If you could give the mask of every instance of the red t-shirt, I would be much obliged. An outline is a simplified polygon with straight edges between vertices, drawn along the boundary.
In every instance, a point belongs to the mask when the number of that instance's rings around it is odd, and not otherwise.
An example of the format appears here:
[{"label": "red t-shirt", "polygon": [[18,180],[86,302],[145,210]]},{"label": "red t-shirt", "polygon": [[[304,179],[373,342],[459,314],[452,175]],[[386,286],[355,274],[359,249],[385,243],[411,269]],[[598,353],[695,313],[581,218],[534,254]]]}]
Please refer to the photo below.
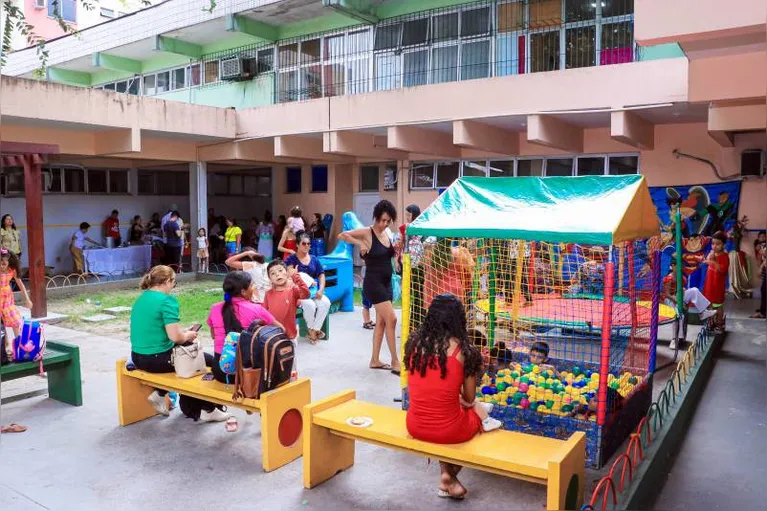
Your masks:
[{"label": "red t-shirt", "polygon": [[292,276],[293,285],[289,284],[287,288],[279,290],[273,288],[266,292],[263,305],[274,317],[278,322],[282,323],[285,328],[287,336],[291,339],[297,338],[298,334],[296,324],[296,313],[300,300],[309,298],[310,294],[309,289],[306,284],[297,273]]},{"label": "red t-shirt", "polygon": [[113,238],[120,238],[119,223],[119,219],[110,216],[105,220],[104,225],[106,232],[106,236]]},{"label": "red t-shirt", "polygon": [[726,283],[729,267],[729,258],[727,254],[723,252],[715,256],[716,261],[719,267],[716,271],[712,265],[708,265],[704,284],[703,295],[714,304],[720,304],[724,303],[726,291]]}]

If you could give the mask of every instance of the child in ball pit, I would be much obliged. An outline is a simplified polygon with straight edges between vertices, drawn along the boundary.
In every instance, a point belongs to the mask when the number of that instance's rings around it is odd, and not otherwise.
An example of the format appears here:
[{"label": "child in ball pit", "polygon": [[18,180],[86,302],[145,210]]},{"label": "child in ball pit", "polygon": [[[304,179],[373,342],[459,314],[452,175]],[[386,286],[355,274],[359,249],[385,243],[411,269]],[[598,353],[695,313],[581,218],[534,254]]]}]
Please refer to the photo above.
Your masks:
[{"label": "child in ball pit", "polygon": [[539,341],[532,344],[529,350],[529,360],[530,364],[537,365],[543,370],[551,371],[555,377],[559,377],[559,373],[553,365],[549,364],[549,357],[548,357],[550,349],[547,343],[542,341]]}]

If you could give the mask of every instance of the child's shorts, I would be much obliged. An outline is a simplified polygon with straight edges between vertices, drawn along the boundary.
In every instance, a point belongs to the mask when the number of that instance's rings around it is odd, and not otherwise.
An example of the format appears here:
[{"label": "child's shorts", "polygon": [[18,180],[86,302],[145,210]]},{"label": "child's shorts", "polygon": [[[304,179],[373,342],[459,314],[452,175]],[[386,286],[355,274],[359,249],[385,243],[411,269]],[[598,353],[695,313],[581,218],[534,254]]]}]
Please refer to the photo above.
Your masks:
[{"label": "child's shorts", "polygon": [[371,309],[373,305],[371,301],[367,298],[363,290],[362,293],[362,304],[365,309]]}]

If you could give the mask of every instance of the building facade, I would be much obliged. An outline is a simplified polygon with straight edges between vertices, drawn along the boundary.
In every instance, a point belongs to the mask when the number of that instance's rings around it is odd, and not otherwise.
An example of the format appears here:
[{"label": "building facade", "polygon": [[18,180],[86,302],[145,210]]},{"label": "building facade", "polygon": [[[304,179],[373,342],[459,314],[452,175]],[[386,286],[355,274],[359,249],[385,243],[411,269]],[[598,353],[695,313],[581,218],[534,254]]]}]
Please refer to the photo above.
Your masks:
[{"label": "building facade", "polygon": [[[191,217],[202,226],[208,206],[244,220],[270,209],[278,215],[299,204],[306,212],[339,215],[351,209],[367,222],[374,202],[387,197],[402,211],[409,202],[425,207],[459,175],[547,176],[642,173],[651,186],[691,185],[743,179],[739,215],[748,215],[754,228],[767,224],[763,151],[767,145],[767,5],[759,0],[732,1],[733,16],[724,16],[715,0],[487,0],[472,2],[449,0],[222,0],[211,13],[201,11],[200,0],[172,0],[49,43],[48,84],[8,78],[4,86],[2,140],[58,142],[61,154],[50,161],[52,188],[45,190],[46,213],[61,218],[62,232],[80,222],[55,208],[70,194],[97,205],[105,213],[122,200],[130,213],[145,216],[171,202],[190,209]],[[3,73],[26,79],[39,64],[32,50],[13,53]],[[0,210],[11,204],[21,215],[23,194],[9,185],[16,169],[5,169]],[[18,97],[41,98],[47,108],[21,108],[6,100],[9,90]],[[743,172],[744,152],[761,155],[759,162]],[[38,128],[30,130],[30,116]]]}]

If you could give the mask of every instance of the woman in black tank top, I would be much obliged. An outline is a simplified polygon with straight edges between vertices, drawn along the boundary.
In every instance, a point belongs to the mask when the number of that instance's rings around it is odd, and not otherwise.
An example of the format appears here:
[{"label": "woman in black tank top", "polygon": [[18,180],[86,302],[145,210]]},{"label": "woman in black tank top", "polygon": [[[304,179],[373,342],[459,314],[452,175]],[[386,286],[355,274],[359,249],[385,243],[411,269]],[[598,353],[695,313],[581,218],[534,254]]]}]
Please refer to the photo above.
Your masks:
[{"label": "woman in black tank top", "polygon": [[[373,214],[375,221],[372,226],[341,233],[338,237],[339,240],[359,246],[361,257],[365,260],[366,270],[363,286],[364,293],[374,306],[376,311],[376,323],[373,336],[373,348],[369,368],[391,370],[392,373],[399,375],[400,367],[396,349],[396,327],[397,319],[392,303],[392,280],[393,270],[392,265],[395,258],[395,250],[391,240],[386,232],[387,227],[396,220],[396,210],[390,201],[382,200],[374,207]],[[391,364],[383,364],[379,356],[385,334],[391,357]]]}]

